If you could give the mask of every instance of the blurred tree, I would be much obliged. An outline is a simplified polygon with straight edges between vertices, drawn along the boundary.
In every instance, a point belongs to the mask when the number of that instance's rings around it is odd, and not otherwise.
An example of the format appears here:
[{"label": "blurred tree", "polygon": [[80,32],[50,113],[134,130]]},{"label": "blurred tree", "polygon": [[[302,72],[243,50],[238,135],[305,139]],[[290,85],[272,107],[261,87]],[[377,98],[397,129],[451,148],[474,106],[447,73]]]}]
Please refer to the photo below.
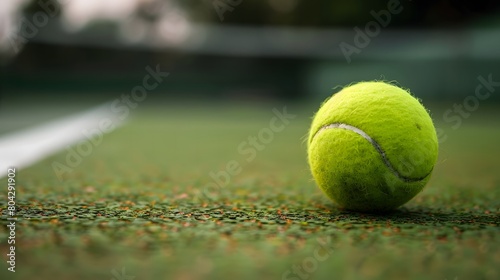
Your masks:
[{"label": "blurred tree", "polygon": [[[391,18],[391,27],[448,27],[465,24],[480,17],[487,15],[496,16],[500,10],[500,0],[478,0],[474,1],[462,0],[422,0],[418,1],[406,0],[374,0],[370,1],[362,0],[340,1],[323,0],[313,1],[287,0],[262,0],[258,1],[240,0],[138,0],[137,16],[149,22],[155,22],[165,10],[175,6],[183,9],[192,21],[201,23],[206,22],[245,25],[285,25],[311,27],[350,27],[366,23],[374,19],[370,11],[386,10],[389,3],[399,2],[403,9],[402,13]],[[32,0],[23,11],[29,15],[45,9],[38,0]],[[226,14],[222,23],[216,11],[218,1],[234,6]],[[43,0],[44,6],[58,10],[62,8],[58,0]]]},{"label": "blurred tree", "polygon": [[23,13],[29,15],[33,15],[38,12],[42,12],[50,15],[50,17],[56,18],[60,16],[60,14],[62,7],[59,2],[60,1],[54,0],[45,0],[41,1],[37,0],[32,0],[23,8]]},{"label": "blurred tree", "polygon": [[[262,25],[285,25],[315,27],[350,27],[372,21],[373,17],[371,11],[387,10],[389,3],[399,2],[403,9],[402,13],[391,18],[391,27],[446,27],[464,24],[481,16],[498,14],[500,7],[500,1],[490,0],[480,0],[474,1],[460,0],[456,1],[450,0],[422,0],[418,1],[406,0],[376,0],[368,1],[362,0],[340,1],[323,0],[317,1],[282,0],[268,0],[254,1],[242,0],[240,5],[234,6],[231,11],[226,13],[223,24]],[[215,22],[220,21],[214,8],[216,1],[222,1],[226,3],[240,3],[240,1],[232,0],[183,0],[182,4],[190,13],[194,11],[205,16],[201,17],[194,16],[193,19],[203,21],[207,18],[206,14],[207,4],[212,11],[212,17],[207,19]]]}]

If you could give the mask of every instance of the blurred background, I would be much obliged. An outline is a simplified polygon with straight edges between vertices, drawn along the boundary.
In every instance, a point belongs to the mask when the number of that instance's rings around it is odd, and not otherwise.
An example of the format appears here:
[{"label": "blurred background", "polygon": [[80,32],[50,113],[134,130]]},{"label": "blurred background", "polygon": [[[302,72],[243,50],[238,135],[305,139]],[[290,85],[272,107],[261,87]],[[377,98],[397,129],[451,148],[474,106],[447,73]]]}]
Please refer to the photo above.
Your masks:
[{"label": "blurred background", "polygon": [[[480,75],[500,80],[500,2],[492,0],[464,1],[441,0],[437,1],[328,1],[268,0],[250,1],[242,0],[7,0],[0,3],[0,57],[1,65],[0,88],[3,99],[32,95],[59,95],[71,101],[107,96],[115,97],[121,92],[128,92],[145,76],[145,66],[158,66],[172,75],[155,90],[155,95],[170,98],[188,98],[242,100],[321,100],[332,93],[332,88],[359,80],[380,79],[397,81],[427,102],[458,101],[474,93]],[[487,102],[500,101],[499,94],[493,94]]]},{"label": "blurred background", "polygon": [[[10,165],[24,169],[19,174],[19,279],[108,279],[123,266],[142,279],[162,278],[172,279],[240,279],[284,279],[286,270],[312,256],[317,237],[335,236],[335,256],[318,268],[318,277],[349,279],[422,279],[498,279],[499,154],[500,130],[500,0],[373,0],[369,1],[229,0],[0,0],[0,178]],[[321,101],[343,86],[358,81],[375,79],[395,81],[421,99],[435,121],[440,142],[439,160],[427,189],[392,219],[345,215],[335,208],[314,184],[307,165],[304,136]],[[127,125],[103,138],[102,121],[118,126],[116,120],[134,111]],[[283,111],[296,116],[282,131],[271,131],[269,126]],[[207,199],[203,193],[213,185],[222,187],[213,191],[216,199]],[[0,227],[0,240],[7,239],[7,227]],[[256,214],[267,218],[248,222]],[[139,91],[139,97],[130,102],[130,96]],[[97,107],[105,101],[116,105]],[[281,210],[292,219],[285,222]],[[235,162],[242,167],[233,173]]]}]

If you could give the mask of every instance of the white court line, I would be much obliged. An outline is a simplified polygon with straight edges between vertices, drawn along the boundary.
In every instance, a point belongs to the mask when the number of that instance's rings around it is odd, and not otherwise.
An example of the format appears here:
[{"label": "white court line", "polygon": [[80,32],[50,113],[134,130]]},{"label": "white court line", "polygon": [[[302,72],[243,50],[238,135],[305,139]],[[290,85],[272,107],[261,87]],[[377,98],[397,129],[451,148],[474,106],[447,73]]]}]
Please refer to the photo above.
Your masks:
[{"label": "white court line", "polygon": [[104,120],[110,120],[116,129],[123,122],[116,114],[112,112],[111,103],[107,103],[82,113],[73,115],[32,128],[8,134],[0,138],[0,179],[7,175],[7,168],[14,167],[20,169],[27,167],[81,140],[86,138],[82,131],[97,129],[103,133],[99,128],[100,122]]}]

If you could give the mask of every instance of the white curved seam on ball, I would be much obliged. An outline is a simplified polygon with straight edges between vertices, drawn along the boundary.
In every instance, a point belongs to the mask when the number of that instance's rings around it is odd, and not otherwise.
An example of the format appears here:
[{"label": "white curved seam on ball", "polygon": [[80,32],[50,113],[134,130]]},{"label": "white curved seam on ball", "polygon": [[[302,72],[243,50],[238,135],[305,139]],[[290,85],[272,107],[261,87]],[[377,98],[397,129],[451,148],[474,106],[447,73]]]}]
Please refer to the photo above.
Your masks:
[{"label": "white curved seam on ball", "polygon": [[384,163],[389,170],[399,179],[405,182],[415,182],[420,181],[426,178],[430,173],[421,178],[417,178],[415,179],[402,176],[395,170],[390,162],[387,158],[385,152],[380,145],[365,132],[362,130],[354,126],[342,123],[334,123],[332,124],[326,125],[320,128],[313,137],[313,139],[319,133],[324,130],[338,128],[348,130],[353,132],[361,136],[369,142],[377,151],[381,156]]}]

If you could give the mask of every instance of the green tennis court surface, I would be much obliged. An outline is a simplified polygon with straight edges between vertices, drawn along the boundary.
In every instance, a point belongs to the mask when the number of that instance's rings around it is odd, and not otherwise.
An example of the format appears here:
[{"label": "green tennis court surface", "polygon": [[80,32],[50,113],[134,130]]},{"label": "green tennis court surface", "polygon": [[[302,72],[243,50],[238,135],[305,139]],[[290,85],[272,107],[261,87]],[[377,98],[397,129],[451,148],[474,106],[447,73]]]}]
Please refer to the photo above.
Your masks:
[{"label": "green tennis court surface", "polygon": [[[440,121],[442,113],[439,109],[433,114],[437,126],[443,128],[448,138],[440,145],[440,157],[431,181],[423,192],[397,211],[383,215],[360,214],[341,211],[321,193],[312,180],[307,166],[304,140],[315,106],[288,105],[287,112],[296,116],[257,147],[252,146],[248,137],[258,137],[276,115],[273,109],[283,111],[284,104],[257,106],[176,104],[137,108],[128,124],[103,137],[100,142],[59,180],[52,169],[53,162],[66,163],[69,152],[65,151],[17,173],[16,274],[1,268],[0,279],[310,279],[500,279],[500,193],[498,113],[492,108],[477,111],[456,130]],[[8,240],[7,220],[1,219],[0,240]],[[0,194],[2,214],[6,211],[6,190]],[[218,178],[224,187],[217,188],[213,177]],[[2,252],[8,252],[7,242],[1,242]]]}]

